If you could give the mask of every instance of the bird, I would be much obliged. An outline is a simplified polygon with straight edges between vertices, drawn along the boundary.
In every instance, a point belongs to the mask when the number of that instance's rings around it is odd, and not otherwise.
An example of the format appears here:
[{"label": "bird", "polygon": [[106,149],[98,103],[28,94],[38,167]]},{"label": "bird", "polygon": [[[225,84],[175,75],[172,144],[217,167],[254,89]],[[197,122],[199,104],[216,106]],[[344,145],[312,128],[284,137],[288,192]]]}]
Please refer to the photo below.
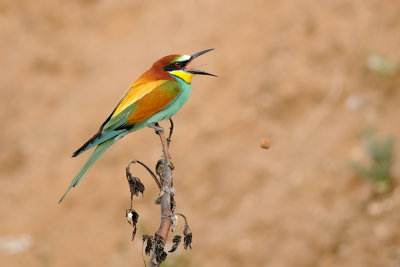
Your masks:
[{"label": "bird", "polygon": [[120,100],[114,109],[108,117],[101,125],[97,133],[73,153],[72,157],[76,157],[85,151],[96,146],[94,150],[83,166],[72,180],[68,188],[59,201],[60,204],[71,189],[79,183],[89,169],[111,145],[126,135],[143,128],[148,127],[158,130],[161,130],[157,122],[170,119],[187,101],[190,95],[191,89],[191,80],[194,75],[202,75],[217,76],[207,72],[191,68],[187,65],[196,58],[215,49],[206,49],[191,55],[180,54],[174,54],[163,57],[158,60],[131,85],[126,93]]}]

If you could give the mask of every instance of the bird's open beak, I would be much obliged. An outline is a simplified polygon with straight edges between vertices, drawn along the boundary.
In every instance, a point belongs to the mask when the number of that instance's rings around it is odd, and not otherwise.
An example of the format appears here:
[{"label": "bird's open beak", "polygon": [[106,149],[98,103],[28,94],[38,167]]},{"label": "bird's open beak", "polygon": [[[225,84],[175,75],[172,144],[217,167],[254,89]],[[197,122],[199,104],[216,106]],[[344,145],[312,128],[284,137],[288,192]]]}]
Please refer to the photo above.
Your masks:
[{"label": "bird's open beak", "polygon": [[[208,75],[216,77],[218,76],[207,72],[206,72],[194,69],[190,69],[190,68],[186,70],[188,72],[194,74],[204,75]],[[207,49],[196,53],[192,55],[187,63],[188,64],[194,59],[204,54],[213,50],[215,49]]]}]

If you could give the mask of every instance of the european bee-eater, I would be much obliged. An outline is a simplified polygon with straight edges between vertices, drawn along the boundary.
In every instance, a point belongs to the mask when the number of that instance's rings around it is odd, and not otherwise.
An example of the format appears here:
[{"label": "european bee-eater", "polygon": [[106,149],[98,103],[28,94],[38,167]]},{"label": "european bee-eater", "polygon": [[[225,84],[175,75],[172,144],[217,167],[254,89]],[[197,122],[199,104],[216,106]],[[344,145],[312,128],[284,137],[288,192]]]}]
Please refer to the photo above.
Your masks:
[{"label": "european bee-eater", "polygon": [[109,116],[101,126],[98,132],[72,155],[74,157],[91,148],[97,146],[89,158],[74,178],[59,202],[61,202],[70,190],[78,184],[88,170],[101,155],[115,142],[127,134],[147,126],[155,128],[155,123],[171,118],[183,105],[188,100],[191,89],[191,79],[195,74],[216,76],[216,75],[187,67],[191,61],[197,57],[214,49],[208,49],[191,55],[171,55],[163,57],[154,63],[151,68],[141,75],[130,87],[128,91],[122,98]]}]

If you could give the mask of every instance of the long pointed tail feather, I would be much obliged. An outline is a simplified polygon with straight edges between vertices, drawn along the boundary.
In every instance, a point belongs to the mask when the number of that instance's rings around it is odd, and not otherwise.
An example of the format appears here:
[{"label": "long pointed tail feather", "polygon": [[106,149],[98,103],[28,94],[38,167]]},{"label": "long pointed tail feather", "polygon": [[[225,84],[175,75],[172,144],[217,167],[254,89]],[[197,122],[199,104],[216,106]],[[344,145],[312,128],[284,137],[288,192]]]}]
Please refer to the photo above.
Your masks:
[{"label": "long pointed tail feather", "polygon": [[76,157],[83,152],[90,148],[90,146],[95,140],[101,136],[101,131],[98,132],[84,144],[77,150],[72,154],[72,157]]},{"label": "long pointed tail feather", "polygon": [[72,180],[70,185],[62,197],[59,201],[60,204],[62,201],[71,189],[71,188],[76,186],[78,184],[85,174],[89,169],[99,158],[106,150],[108,148],[117,140],[116,138],[112,138],[98,145],[94,151],[86,162],[80,170]]}]

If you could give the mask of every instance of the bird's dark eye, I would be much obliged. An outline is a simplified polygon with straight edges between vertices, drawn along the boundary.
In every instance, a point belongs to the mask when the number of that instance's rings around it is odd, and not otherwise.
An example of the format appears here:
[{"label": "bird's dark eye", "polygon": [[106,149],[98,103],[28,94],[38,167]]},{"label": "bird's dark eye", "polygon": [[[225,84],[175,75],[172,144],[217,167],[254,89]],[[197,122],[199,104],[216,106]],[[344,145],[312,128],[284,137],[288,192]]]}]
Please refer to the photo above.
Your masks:
[{"label": "bird's dark eye", "polygon": [[175,62],[174,65],[175,66],[177,67],[181,65],[181,63],[179,62]]}]

